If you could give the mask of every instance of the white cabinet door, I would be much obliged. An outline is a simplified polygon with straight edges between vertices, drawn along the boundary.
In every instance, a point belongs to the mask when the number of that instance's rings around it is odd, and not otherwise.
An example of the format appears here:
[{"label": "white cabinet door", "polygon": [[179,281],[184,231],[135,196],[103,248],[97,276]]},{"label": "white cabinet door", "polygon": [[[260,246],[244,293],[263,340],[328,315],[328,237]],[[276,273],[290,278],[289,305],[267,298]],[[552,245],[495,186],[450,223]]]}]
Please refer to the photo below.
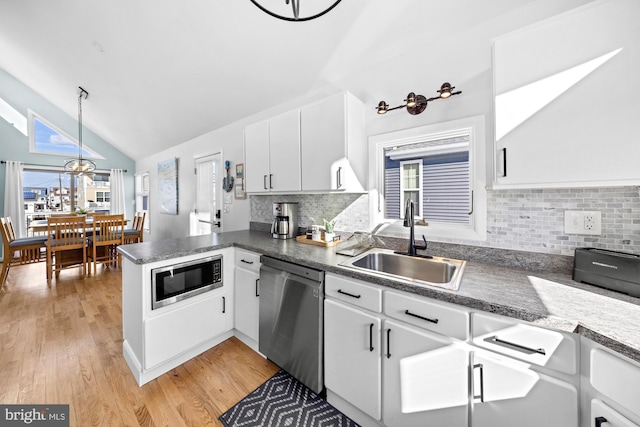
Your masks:
[{"label": "white cabinet door", "polygon": [[578,390],[566,382],[529,370],[527,364],[479,350],[474,352],[473,361],[474,366],[472,423],[474,427],[514,426],[523,427],[578,427]]},{"label": "white cabinet door", "polygon": [[380,319],[362,311],[331,300],[325,300],[324,306],[325,348],[325,386],[329,389],[376,420],[381,420],[381,380]]},{"label": "white cabinet door", "polygon": [[258,288],[259,274],[253,271],[241,268],[236,268],[235,287],[236,296],[235,325],[235,329],[241,332],[251,339],[257,342],[258,338],[259,310],[259,295]]},{"label": "white cabinet door", "polygon": [[338,174],[343,172],[337,168],[346,156],[346,107],[344,94],[341,93],[301,108],[302,158],[302,187],[305,191],[328,190],[338,190],[339,179]]},{"label": "white cabinet door", "polygon": [[385,344],[382,355],[384,368],[383,419],[385,425],[397,427],[432,426],[467,427],[468,389],[468,352],[452,344],[451,340],[414,328],[406,326],[394,321],[385,320],[383,330],[383,340]]},{"label": "white cabinet door", "polygon": [[231,322],[227,322],[228,316],[233,314],[227,297],[223,294],[218,295],[193,302],[182,304],[177,308],[168,309],[165,313],[150,318],[145,321],[145,329],[144,368],[148,369],[167,361],[176,356],[222,333],[231,328]]},{"label": "white cabinet door", "polygon": [[366,153],[366,137],[364,129],[364,116],[362,103],[349,93],[340,93],[301,108],[300,117],[301,123],[302,191],[364,191],[363,183],[366,179],[367,162]]},{"label": "white cabinet door", "polygon": [[275,117],[269,120],[269,156],[270,172],[268,180],[269,188],[273,191],[301,191],[300,174],[300,121],[299,110],[294,110]]},{"label": "white cabinet door", "polygon": [[[493,60],[495,103],[495,128],[497,155],[496,187],[509,188],[573,187],[627,185],[638,185],[640,178],[638,163],[640,144],[630,143],[629,136],[636,133],[635,125],[640,114],[640,98],[625,95],[640,92],[640,80],[636,79],[614,88],[595,101],[592,95],[611,82],[623,80],[630,69],[637,67],[639,48],[636,17],[640,16],[640,1],[605,1],[592,3],[494,39]],[[502,169],[506,153],[506,172]]]},{"label": "white cabinet door", "polygon": [[245,177],[245,188],[247,193],[257,193],[270,191],[268,185],[268,180],[270,172],[269,157],[269,121],[264,121],[245,127],[245,165],[244,169]]}]

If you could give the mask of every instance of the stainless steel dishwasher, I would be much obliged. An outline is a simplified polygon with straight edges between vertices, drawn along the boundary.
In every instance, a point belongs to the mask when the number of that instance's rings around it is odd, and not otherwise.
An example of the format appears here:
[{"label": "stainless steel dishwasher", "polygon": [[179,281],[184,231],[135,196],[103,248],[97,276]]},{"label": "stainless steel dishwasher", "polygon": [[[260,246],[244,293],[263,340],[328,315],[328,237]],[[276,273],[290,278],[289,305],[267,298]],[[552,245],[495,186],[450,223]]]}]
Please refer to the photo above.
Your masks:
[{"label": "stainless steel dishwasher", "polygon": [[259,318],[259,350],[265,356],[316,393],[320,393],[324,388],[323,324],[324,272],[262,255],[260,273]]}]

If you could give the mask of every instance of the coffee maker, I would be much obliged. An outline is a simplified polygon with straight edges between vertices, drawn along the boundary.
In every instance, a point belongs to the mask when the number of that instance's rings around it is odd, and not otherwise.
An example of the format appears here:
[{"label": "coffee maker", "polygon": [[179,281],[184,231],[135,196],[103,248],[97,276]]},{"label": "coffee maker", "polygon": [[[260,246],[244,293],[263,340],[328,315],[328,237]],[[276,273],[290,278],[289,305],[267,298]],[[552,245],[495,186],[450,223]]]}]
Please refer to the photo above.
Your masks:
[{"label": "coffee maker", "polygon": [[276,239],[286,239],[295,238],[298,233],[298,202],[278,202],[273,204],[273,211],[274,219],[271,228],[272,237]]}]

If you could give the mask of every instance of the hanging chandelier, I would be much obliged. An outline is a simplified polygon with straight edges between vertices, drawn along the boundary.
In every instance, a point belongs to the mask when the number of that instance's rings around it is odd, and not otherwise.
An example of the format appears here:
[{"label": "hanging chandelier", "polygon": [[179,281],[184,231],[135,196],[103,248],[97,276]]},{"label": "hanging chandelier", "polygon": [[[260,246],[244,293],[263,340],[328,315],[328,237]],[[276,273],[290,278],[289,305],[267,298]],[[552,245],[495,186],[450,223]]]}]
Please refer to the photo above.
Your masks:
[{"label": "hanging chandelier", "polygon": [[80,176],[93,172],[96,168],[96,164],[92,161],[88,159],[84,159],[82,155],[83,151],[82,134],[82,99],[88,99],[88,92],[81,87],[79,87],[78,106],[78,128],[79,126],[78,135],[78,158],[68,159],[65,163],[64,168],[66,173],[72,174]]},{"label": "hanging chandelier", "polygon": [[[289,21],[308,21],[319,17],[325,14],[334,8],[342,0],[308,0],[305,4],[306,8],[300,8],[300,0],[249,0],[255,5],[264,12],[278,19]],[[288,6],[291,3],[291,11]]]},{"label": "hanging chandelier", "polygon": [[422,95],[417,95],[413,92],[409,93],[404,101],[406,103],[395,107],[391,107],[384,101],[380,101],[376,109],[379,115],[385,114],[390,111],[406,107],[408,114],[415,115],[422,113],[427,107],[427,103],[440,99],[445,99],[463,92],[459,91],[453,92],[454,86],[447,82],[446,82],[441,85],[440,90],[436,91],[439,95],[434,97],[428,98]]}]

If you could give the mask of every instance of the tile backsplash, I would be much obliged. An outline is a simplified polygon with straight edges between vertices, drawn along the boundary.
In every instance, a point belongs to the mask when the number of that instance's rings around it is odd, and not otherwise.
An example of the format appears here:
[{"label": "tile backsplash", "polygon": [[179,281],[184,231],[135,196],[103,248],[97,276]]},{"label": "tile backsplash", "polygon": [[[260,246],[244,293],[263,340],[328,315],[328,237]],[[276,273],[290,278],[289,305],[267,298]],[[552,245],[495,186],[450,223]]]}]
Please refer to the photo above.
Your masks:
[{"label": "tile backsplash", "polygon": [[[573,250],[578,247],[595,247],[640,254],[640,187],[627,187],[617,187],[562,189],[488,190],[487,242],[483,242],[437,239],[432,240],[505,249],[573,256]],[[369,196],[365,194],[307,194],[279,196],[265,195],[251,195],[251,222],[272,223],[271,207],[274,202],[299,202],[299,225],[322,224],[322,218],[337,218],[336,231],[355,231],[370,230],[376,224],[369,224]],[[602,235],[596,236],[569,234],[564,233],[564,210],[597,211],[602,212]]]}]

